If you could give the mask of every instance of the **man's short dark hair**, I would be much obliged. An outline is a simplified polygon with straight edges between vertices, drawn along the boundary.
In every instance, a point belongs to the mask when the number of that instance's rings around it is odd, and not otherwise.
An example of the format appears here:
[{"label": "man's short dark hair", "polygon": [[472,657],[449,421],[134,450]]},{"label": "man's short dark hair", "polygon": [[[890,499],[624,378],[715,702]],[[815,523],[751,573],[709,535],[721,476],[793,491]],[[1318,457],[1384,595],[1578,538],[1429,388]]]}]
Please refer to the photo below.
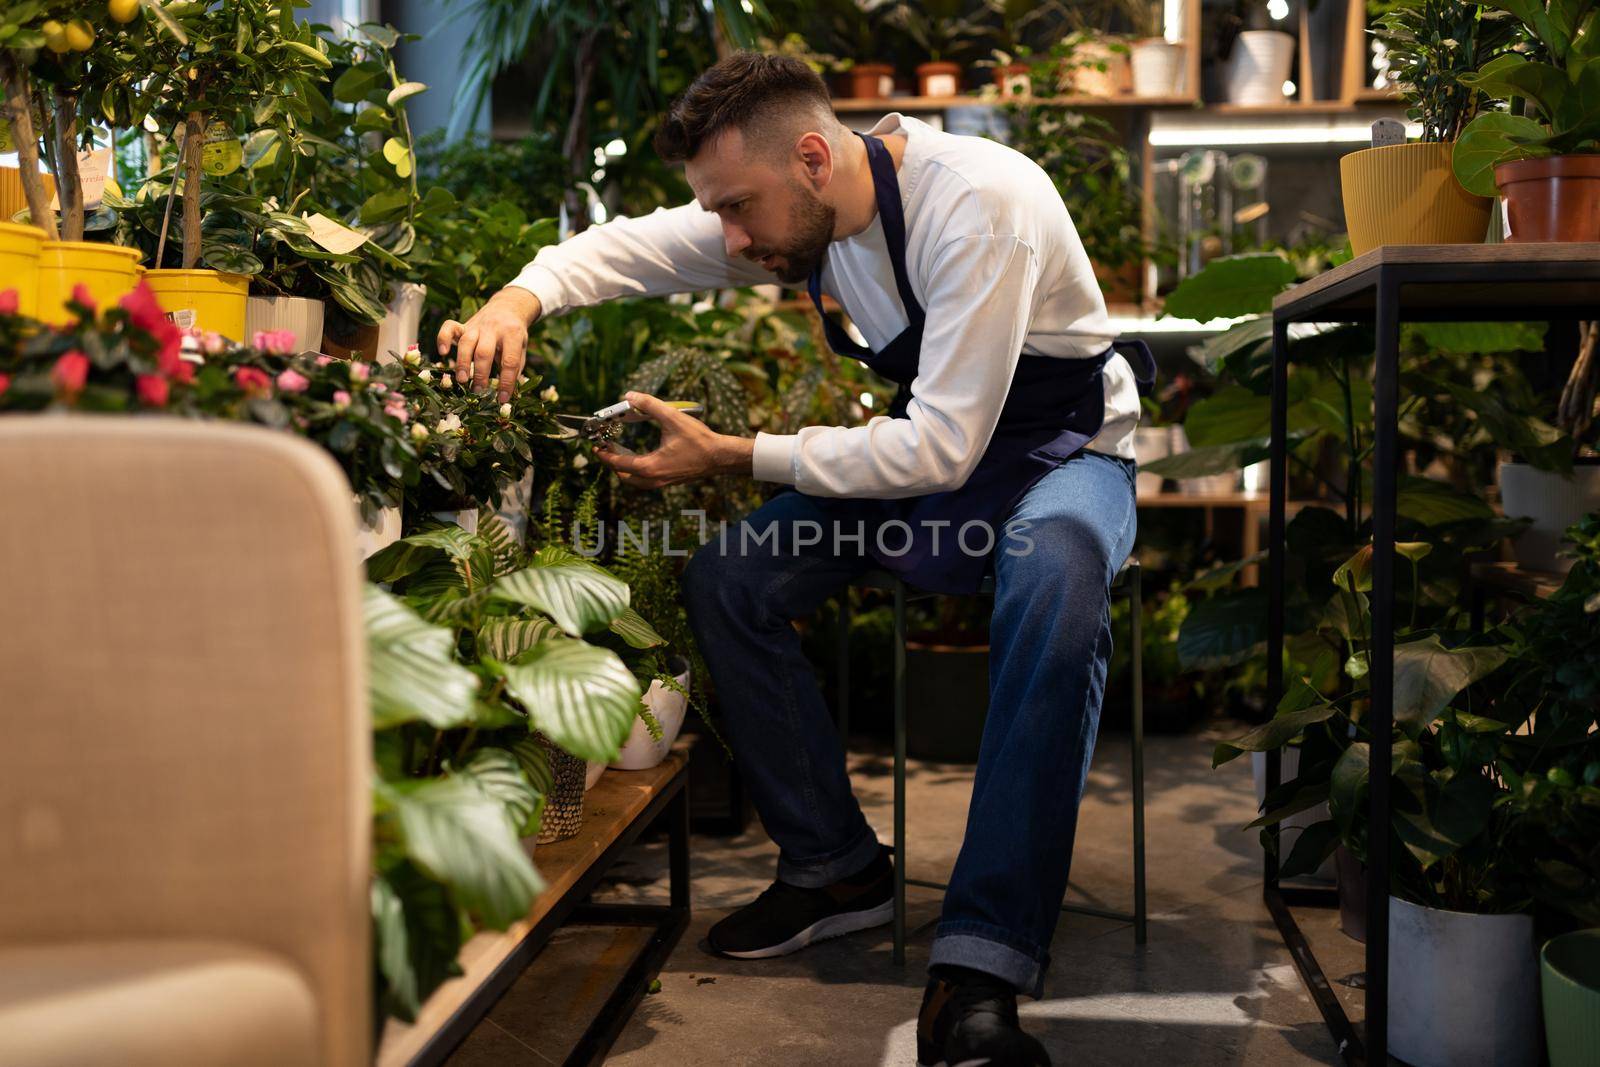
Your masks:
[{"label": "man's short dark hair", "polygon": [[831,99],[823,79],[802,61],[794,57],[745,51],[732,54],[707,69],[673,102],[654,135],[654,147],[663,162],[678,163],[693,158],[706,143],[728,129],[739,129],[749,137],[754,130],[764,135],[786,135],[792,123],[784,120],[790,116],[832,115]]}]

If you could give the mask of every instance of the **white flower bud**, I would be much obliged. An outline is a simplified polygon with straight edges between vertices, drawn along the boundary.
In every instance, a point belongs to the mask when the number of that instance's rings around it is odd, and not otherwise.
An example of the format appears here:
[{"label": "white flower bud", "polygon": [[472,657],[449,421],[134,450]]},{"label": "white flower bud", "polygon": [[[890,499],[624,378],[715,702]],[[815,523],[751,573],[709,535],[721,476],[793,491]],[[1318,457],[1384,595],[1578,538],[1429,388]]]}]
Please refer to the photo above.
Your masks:
[{"label": "white flower bud", "polygon": [[502,403],[499,409],[499,413],[502,418],[510,418],[512,414],[512,405],[509,403]]}]

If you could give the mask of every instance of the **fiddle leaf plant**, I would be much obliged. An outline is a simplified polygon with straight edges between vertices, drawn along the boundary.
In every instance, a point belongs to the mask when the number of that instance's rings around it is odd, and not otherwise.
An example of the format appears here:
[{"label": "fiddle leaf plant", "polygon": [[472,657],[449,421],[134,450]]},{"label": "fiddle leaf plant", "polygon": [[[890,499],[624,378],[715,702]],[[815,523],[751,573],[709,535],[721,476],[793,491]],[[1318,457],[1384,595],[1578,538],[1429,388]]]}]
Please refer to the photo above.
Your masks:
[{"label": "fiddle leaf plant", "polygon": [[1600,152],[1600,41],[1594,0],[1504,0],[1483,5],[1519,22],[1528,39],[1522,49],[1499,55],[1460,79],[1462,84],[1496,101],[1524,101],[1528,114],[1494,110],[1480,115],[1464,128],[1453,152],[1453,166],[1459,182],[1471,192],[1485,196],[1497,195],[1494,168],[1504,162],[1566,154]]}]

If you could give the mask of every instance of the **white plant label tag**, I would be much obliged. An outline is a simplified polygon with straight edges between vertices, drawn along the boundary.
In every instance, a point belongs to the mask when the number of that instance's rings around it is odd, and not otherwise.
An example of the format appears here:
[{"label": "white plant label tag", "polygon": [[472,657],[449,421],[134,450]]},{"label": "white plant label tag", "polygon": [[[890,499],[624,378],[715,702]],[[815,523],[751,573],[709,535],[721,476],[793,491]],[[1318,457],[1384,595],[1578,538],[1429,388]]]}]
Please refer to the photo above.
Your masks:
[{"label": "white plant label tag", "polygon": [[182,329],[189,329],[193,327],[195,322],[195,313],[193,309],[180,309],[169,313],[167,317],[177,326]]},{"label": "white plant label tag", "polygon": [[320,213],[303,214],[302,219],[310,229],[309,235],[312,241],[327,251],[340,255],[351,253],[368,241],[368,236]]},{"label": "white plant label tag", "polygon": [[[83,191],[84,207],[86,211],[94,210],[101,205],[112,160],[112,151],[110,147],[78,153],[78,167],[81,187]],[[60,211],[59,193],[52,197],[50,208],[55,211]]]},{"label": "white plant label tag", "polygon": [[958,88],[956,76],[948,74],[937,74],[927,77],[925,91],[927,96],[934,97],[953,96],[957,94]]}]

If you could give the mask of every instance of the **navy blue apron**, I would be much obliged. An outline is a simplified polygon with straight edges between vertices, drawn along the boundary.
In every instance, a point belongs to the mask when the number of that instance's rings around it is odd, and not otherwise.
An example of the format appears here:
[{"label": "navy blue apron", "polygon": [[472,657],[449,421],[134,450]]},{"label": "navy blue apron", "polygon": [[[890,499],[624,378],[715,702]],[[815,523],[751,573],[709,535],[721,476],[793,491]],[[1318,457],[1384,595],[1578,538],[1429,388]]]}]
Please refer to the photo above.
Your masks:
[{"label": "navy blue apron", "polygon": [[[1104,418],[1103,368],[1113,352],[1123,352],[1138,381],[1146,386],[1154,381],[1155,362],[1143,341],[1119,342],[1093,358],[1056,358],[1022,353],[993,436],[972,475],[958,489],[905,499],[862,500],[851,503],[869,509],[882,522],[901,520],[910,531],[891,530],[869,540],[868,551],[880,565],[919,589],[942,593],[976,593],[991,562],[988,553],[964,551],[959,536],[963,526],[975,520],[992,530],[993,546],[1004,546],[1006,532],[1000,525],[1023,495],[1047,473],[1080,451],[1100,432]],[[821,267],[814,268],[808,280],[808,291],[823,321],[827,343],[840,355],[855,358],[899,387],[888,414],[895,419],[907,417],[911,386],[917,375],[925,314],[915,297],[906,268],[906,223],[893,157],[876,136],[860,134],[866,145],[877,204],[896,282],[909,322],[907,328],[876,352],[851,340],[844,329],[821,310]],[[970,530],[964,541],[969,548],[983,548],[991,534]]]}]

